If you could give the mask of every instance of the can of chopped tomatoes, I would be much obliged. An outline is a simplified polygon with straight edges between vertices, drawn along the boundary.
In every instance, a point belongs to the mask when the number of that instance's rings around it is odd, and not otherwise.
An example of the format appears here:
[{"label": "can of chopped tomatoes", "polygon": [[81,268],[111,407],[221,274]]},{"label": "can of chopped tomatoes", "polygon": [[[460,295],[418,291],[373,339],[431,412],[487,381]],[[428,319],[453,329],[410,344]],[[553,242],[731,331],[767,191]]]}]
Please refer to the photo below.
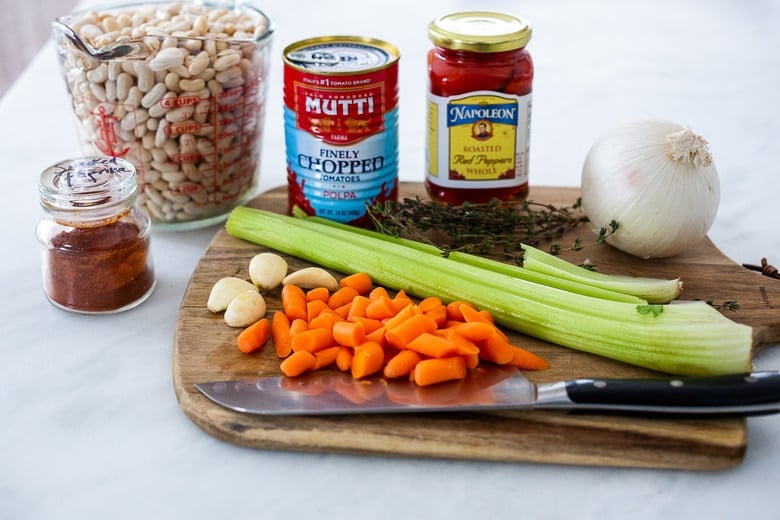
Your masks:
[{"label": "can of chopped tomatoes", "polygon": [[284,116],[289,208],[298,207],[308,214],[355,225],[366,225],[369,221],[367,206],[398,198],[398,65],[400,54],[395,46],[377,39],[351,36],[325,36],[304,40],[290,45],[283,51],[284,65]]}]

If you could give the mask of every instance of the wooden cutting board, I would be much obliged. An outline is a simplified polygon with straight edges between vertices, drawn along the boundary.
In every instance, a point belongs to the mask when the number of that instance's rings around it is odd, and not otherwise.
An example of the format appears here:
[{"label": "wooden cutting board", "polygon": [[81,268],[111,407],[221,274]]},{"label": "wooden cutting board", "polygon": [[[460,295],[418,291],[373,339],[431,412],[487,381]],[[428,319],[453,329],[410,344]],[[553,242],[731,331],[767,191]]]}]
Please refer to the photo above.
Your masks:
[{"label": "wooden cutting board", "polygon": [[[186,415],[207,433],[228,442],[259,449],[353,453],[413,457],[433,457],[492,461],[702,470],[722,470],[739,464],[748,446],[745,419],[679,419],[568,413],[556,411],[369,416],[263,417],[234,412],[210,402],[193,387],[195,383],[213,380],[249,378],[261,375],[279,375],[279,361],[271,347],[248,356],[240,353],[234,343],[239,331],[225,325],[222,315],[209,312],[205,306],[212,284],[223,276],[247,277],[249,259],[265,248],[231,237],[222,229],[214,237],[192,275],[182,301],[175,329],[173,356],[173,381],[177,398]],[[610,247],[590,247],[578,252],[566,251],[560,256],[578,264],[589,258],[601,272],[674,278],[679,276],[684,282],[683,300],[739,301],[739,311],[723,311],[733,320],[753,326],[755,350],[780,342],[780,281],[746,270],[723,255],[707,238],[686,254],[670,259],[646,261],[626,255]],[[517,343],[545,357],[552,365],[548,371],[527,373],[530,380],[542,382],[579,377],[640,377],[654,374],[647,370],[511,333]],[[576,201],[578,189],[533,187],[529,198],[535,201],[569,205]],[[248,205],[282,213],[288,208],[286,186],[255,197]],[[402,184],[401,196],[425,196],[419,183]],[[278,290],[266,295],[269,313],[281,307]],[[572,243],[575,236],[586,238],[591,232],[583,226],[558,243]],[[287,257],[292,270],[310,265],[298,259]]]}]

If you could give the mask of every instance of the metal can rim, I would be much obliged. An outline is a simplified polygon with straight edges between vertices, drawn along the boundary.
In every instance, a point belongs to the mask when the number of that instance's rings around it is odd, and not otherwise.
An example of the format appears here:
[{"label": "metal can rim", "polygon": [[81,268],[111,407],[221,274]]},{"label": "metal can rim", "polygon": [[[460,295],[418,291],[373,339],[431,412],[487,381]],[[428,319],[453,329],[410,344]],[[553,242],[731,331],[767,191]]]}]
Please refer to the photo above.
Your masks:
[{"label": "metal can rim", "polygon": [[[286,65],[296,70],[312,74],[317,74],[333,76],[350,75],[378,71],[395,66],[400,59],[400,51],[395,45],[380,39],[371,37],[348,35],[332,35],[330,36],[322,36],[309,38],[292,43],[285,47],[283,51],[283,60]],[[362,44],[380,49],[388,53],[390,58],[386,63],[379,65],[362,69],[354,69],[346,71],[336,71],[328,72],[309,68],[298,65],[290,60],[288,56],[293,52],[312,45],[319,44],[327,44],[329,43]]]}]

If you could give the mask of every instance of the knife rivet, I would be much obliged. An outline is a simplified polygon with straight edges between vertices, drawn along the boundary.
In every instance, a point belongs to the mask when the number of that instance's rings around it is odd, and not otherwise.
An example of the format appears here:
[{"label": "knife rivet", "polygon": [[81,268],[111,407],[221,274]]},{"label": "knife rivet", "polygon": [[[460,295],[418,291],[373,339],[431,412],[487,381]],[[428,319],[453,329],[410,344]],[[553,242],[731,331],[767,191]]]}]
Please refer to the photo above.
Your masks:
[{"label": "knife rivet", "polygon": [[670,381],[670,385],[677,388],[682,387],[684,386],[684,382],[678,379],[675,379]]},{"label": "knife rivet", "polygon": [[606,387],[607,385],[607,383],[603,381],[598,380],[593,383],[593,386],[601,389]]},{"label": "knife rivet", "polygon": [[749,375],[745,377],[745,381],[749,383],[755,383],[759,381],[759,380],[756,376],[752,375]]}]

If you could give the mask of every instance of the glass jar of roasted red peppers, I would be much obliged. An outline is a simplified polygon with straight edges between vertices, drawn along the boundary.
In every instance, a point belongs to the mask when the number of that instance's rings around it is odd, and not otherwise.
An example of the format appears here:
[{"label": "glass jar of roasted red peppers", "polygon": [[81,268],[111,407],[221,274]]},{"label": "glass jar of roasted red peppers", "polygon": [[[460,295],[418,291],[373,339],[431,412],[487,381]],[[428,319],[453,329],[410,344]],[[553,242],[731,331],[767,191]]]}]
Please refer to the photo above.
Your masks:
[{"label": "glass jar of roasted red peppers", "polygon": [[528,192],[528,163],[533,67],[531,56],[525,48],[531,37],[531,27],[525,20],[505,14],[490,12],[460,12],[439,17],[429,24],[429,36],[434,45],[428,54],[429,89],[427,97],[427,128],[426,187],[432,199],[453,204],[486,202],[495,197],[503,201],[524,198]]},{"label": "glass jar of roasted red peppers", "polygon": [[36,227],[37,237],[42,246],[43,283],[46,296],[54,305],[66,310],[89,314],[115,313],[135,307],[151,294],[156,283],[150,251],[150,218],[136,203],[138,181],[135,168],[130,162],[116,157],[85,157],[56,163],[43,171],[39,180],[40,202],[46,214]]}]

